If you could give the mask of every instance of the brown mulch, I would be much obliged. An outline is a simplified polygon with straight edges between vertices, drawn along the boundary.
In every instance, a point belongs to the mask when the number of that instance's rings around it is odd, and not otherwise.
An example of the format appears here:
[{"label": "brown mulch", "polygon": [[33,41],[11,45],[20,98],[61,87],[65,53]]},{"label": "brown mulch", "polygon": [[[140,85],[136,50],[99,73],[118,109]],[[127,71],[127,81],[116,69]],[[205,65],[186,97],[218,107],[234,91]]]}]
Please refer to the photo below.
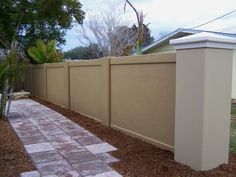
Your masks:
[{"label": "brown mulch", "polygon": [[33,98],[36,101],[60,113],[81,126],[93,133],[99,137],[103,140],[113,145],[119,149],[111,154],[120,160],[120,161],[112,165],[113,169],[117,171],[125,177],[214,177],[236,177],[236,155],[230,154],[229,161],[229,165],[222,165],[210,171],[198,172],[186,166],[181,164],[174,161],[174,154],[169,151],[161,149],[155,146],[138,139],[129,136],[121,132],[104,126],[97,122],[78,113],[61,107],[46,101],[43,101],[39,99]]},{"label": "brown mulch", "polygon": [[35,167],[32,163],[24,150],[24,149],[21,143],[14,132],[14,131],[11,126],[7,120],[0,119],[0,177],[15,177],[19,176],[20,173],[34,170],[36,168]]}]

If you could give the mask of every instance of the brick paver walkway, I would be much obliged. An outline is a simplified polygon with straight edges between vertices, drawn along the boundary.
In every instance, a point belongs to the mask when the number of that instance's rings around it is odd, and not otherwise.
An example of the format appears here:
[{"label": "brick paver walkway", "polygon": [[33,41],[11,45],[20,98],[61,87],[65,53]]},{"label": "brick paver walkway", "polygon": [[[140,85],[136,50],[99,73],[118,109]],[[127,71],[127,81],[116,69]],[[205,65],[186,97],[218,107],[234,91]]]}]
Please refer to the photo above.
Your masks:
[{"label": "brick paver walkway", "polygon": [[24,99],[12,102],[9,118],[10,123],[14,129],[36,167],[37,171],[22,173],[21,177],[90,177],[94,176],[99,177],[122,177],[117,172],[113,170],[108,164],[119,160],[111,156],[108,152],[117,150],[116,148],[100,139],[88,131],[68,119],[60,114],[30,99]]}]

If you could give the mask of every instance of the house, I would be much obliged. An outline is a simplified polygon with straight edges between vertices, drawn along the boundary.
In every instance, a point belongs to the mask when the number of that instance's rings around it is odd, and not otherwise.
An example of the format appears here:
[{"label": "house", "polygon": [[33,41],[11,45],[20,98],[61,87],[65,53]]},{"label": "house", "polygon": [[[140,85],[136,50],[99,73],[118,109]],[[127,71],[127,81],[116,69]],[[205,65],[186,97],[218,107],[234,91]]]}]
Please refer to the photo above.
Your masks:
[{"label": "house", "polygon": [[143,48],[142,52],[143,54],[160,53],[174,53],[175,51],[175,49],[169,43],[170,40],[190,35],[195,34],[202,32],[207,32],[214,33],[220,35],[231,37],[232,37],[236,38],[236,34],[226,33],[217,32],[211,31],[205,31],[201,30],[189,29],[179,28],[173,32],[167,35],[166,35],[149,45],[144,48]]},{"label": "house", "polygon": [[[176,52],[174,48],[169,43],[170,40],[198,33],[203,32],[207,32],[214,33],[219,35],[231,37],[236,38],[236,34],[228,33],[217,32],[211,31],[205,31],[201,30],[189,29],[180,28],[175,31],[165,36],[164,36],[151,44],[144,48],[143,47],[142,53],[145,54],[157,53],[161,54],[168,53],[174,53]],[[232,87],[232,99],[236,99],[236,50],[234,51],[233,68]]]}]

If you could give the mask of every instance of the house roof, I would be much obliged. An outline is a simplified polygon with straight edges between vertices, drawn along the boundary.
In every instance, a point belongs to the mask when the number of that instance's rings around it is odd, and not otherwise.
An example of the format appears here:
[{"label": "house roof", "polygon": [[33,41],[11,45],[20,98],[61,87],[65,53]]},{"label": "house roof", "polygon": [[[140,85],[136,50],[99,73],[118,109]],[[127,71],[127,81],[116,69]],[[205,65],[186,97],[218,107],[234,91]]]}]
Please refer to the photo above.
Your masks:
[{"label": "house roof", "polygon": [[207,32],[216,34],[220,35],[225,36],[236,38],[236,34],[230,33],[226,33],[211,31],[198,30],[192,29],[188,29],[180,28],[178,29],[173,32],[169,34],[164,36],[151,44],[146,47],[142,49],[142,53],[146,53],[153,49],[154,48],[155,48],[167,42],[169,42],[170,39],[174,39],[182,37],[193,34],[196,34],[202,32]]}]

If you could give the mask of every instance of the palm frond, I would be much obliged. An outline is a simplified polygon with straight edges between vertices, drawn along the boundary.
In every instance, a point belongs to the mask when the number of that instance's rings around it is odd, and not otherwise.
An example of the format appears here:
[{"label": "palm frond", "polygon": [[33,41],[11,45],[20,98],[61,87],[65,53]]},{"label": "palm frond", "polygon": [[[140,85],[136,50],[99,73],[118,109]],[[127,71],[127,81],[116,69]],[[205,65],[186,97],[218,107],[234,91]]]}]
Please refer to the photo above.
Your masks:
[{"label": "palm frond", "polygon": [[46,43],[42,40],[38,40],[36,44],[36,47],[32,47],[27,50],[28,54],[38,63],[40,64],[45,63],[61,62],[62,60],[62,58],[60,58],[57,52],[56,46],[57,42],[56,40],[52,40],[47,43]]}]

